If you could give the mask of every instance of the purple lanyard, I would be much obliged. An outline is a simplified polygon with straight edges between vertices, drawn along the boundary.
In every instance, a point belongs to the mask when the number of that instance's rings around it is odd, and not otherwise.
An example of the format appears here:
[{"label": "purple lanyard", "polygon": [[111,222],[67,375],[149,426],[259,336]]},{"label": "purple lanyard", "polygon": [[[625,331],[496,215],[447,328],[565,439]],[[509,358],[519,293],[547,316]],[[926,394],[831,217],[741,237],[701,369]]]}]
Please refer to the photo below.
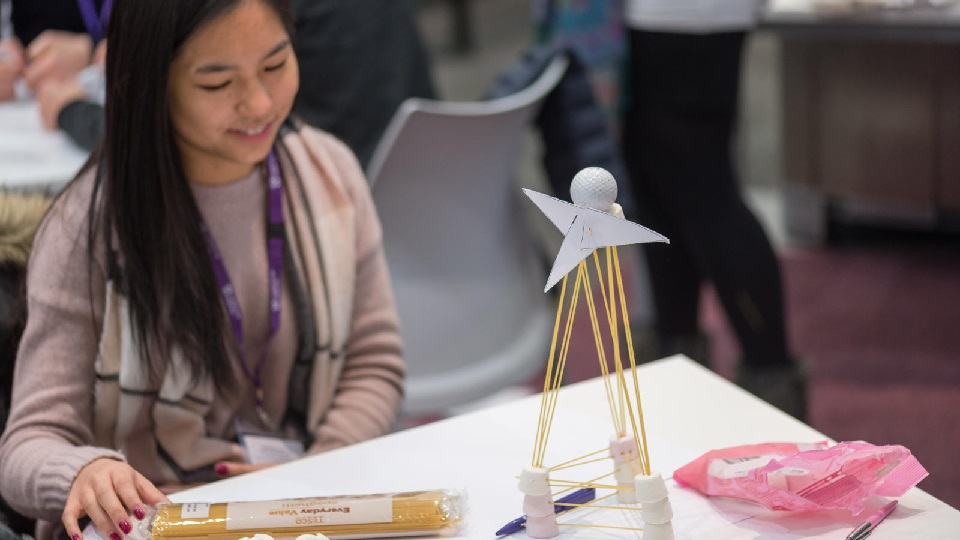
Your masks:
[{"label": "purple lanyard", "polygon": [[105,37],[111,10],[112,0],[104,0],[104,1],[98,14],[93,0],[76,0],[86,27],[95,44],[99,42]]},{"label": "purple lanyard", "polygon": [[[268,247],[270,332],[267,339],[267,344],[274,337],[280,325],[281,281],[284,237],[282,199],[282,174],[275,151],[273,148],[267,156],[268,182]],[[263,407],[264,401],[261,372],[266,357],[267,349],[266,344],[257,364],[252,367],[248,365],[244,341],[242,313],[238,298],[229,276],[220,251],[213,237],[205,223],[201,221],[201,230],[204,235],[216,279],[224,300],[235,338],[238,345],[238,352],[245,375],[254,386],[257,412],[264,425],[269,425],[269,419]]]}]

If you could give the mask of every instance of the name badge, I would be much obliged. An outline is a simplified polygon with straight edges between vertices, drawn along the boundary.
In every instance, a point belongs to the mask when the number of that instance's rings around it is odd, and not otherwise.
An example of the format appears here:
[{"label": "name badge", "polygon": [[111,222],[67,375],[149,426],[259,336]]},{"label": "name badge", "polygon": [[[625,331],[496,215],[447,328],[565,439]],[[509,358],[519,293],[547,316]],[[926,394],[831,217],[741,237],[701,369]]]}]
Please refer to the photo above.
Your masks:
[{"label": "name badge", "polygon": [[247,434],[241,434],[239,438],[244,451],[245,461],[250,464],[269,464],[284,463],[302,457],[306,451],[303,442],[295,439],[287,439],[265,435]]}]

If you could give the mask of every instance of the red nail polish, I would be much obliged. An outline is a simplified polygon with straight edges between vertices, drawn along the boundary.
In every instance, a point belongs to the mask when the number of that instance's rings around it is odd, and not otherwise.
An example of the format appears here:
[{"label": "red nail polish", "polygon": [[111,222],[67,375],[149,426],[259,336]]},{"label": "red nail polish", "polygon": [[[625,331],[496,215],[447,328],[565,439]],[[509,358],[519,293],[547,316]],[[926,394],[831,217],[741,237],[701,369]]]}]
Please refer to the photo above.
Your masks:
[{"label": "red nail polish", "polygon": [[110,539],[113,540],[122,540],[121,536],[117,533],[116,532],[112,532],[110,535]]},{"label": "red nail polish", "polygon": [[225,476],[229,473],[228,467],[225,463],[220,463],[216,465],[215,470],[217,475],[221,476]]},{"label": "red nail polish", "polygon": [[[143,520],[145,517],[145,511],[142,507],[138,505],[133,509],[133,513],[136,519],[139,520]],[[79,539],[72,539],[75,540],[81,540]]]},{"label": "red nail polish", "polygon": [[79,533],[71,536],[71,540],[82,540],[82,538],[80,534]]},{"label": "red nail polish", "polygon": [[123,531],[124,534],[128,534],[132,531],[132,527],[130,523],[129,522],[125,520],[121,520],[118,524],[119,528]]}]

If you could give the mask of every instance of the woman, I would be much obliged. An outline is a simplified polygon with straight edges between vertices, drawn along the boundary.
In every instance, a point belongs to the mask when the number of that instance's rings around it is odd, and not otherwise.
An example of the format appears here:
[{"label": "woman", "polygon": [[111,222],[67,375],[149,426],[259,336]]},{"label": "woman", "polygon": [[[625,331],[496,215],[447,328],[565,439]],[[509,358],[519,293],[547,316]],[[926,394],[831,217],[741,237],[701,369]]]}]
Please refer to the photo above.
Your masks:
[{"label": "woman", "polygon": [[624,114],[623,149],[642,222],[672,239],[669,246],[646,246],[645,251],[653,292],[661,356],[682,352],[706,363],[705,343],[698,329],[701,283],[708,279],[713,285],[736,335],[743,353],[736,379],[741,386],[801,420],[806,414],[806,375],[789,351],[785,322],[782,280],[776,255],[761,225],[742,199],[732,154],[737,111],[743,45],[749,31],[755,26],[764,0],[627,0],[625,18],[629,31],[630,108]]},{"label": "woman", "polygon": [[163,492],[249,470],[237,437],[263,431],[304,442],[308,452],[318,452],[383,434],[391,428],[402,393],[404,370],[396,315],[376,217],[362,173],[349,150],[326,133],[283,126],[298,88],[297,61],[290,44],[291,17],[285,0],[115,0],[109,32],[105,142],[54,205],[38,232],[27,275],[28,319],[18,356],[10,418],[0,445],[0,492],[19,512],[39,518],[37,540],[61,537],[57,520],[73,540],[81,538],[80,518],[87,515],[103,532],[118,540],[144,515],[144,507],[165,500]]}]

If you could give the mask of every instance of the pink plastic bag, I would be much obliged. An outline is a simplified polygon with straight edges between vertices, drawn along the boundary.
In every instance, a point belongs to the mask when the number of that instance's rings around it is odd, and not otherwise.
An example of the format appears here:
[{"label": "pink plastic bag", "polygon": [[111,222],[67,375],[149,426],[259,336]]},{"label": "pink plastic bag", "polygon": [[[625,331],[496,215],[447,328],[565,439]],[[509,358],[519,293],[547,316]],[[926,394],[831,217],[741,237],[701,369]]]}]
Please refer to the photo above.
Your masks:
[{"label": "pink plastic bag", "polygon": [[900,496],[929,474],[906,447],[900,446],[877,446],[863,442],[843,442],[830,447],[824,442],[814,444],[770,443],[733,447],[708,452],[675,472],[673,477],[679,484],[711,496],[727,496],[757,502],[774,510],[803,511],[836,508],[844,508],[856,515],[862,511],[866,499],[874,495],[891,497]]}]

